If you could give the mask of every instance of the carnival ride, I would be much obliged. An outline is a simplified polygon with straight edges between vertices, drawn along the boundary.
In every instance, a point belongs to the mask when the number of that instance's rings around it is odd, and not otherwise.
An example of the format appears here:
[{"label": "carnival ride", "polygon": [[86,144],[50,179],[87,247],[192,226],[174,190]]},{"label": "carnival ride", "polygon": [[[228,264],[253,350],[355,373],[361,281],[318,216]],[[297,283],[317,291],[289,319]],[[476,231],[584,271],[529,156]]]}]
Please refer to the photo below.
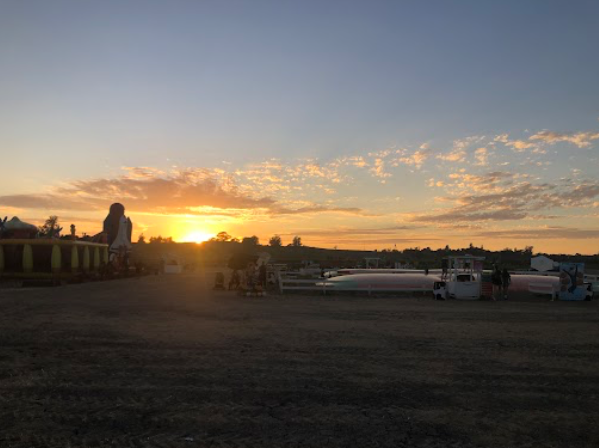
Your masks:
[{"label": "carnival ride", "polygon": [[74,235],[73,228],[71,235],[60,236],[61,227],[54,224],[42,234],[37,226],[22,221],[16,216],[9,220],[5,218],[0,220],[0,279],[19,282],[30,281],[49,281],[55,284],[71,281],[129,275],[129,256],[131,249],[131,221],[124,216],[124,207],[117,203],[111,206],[109,214],[104,222],[103,232],[91,237],[80,239]]}]

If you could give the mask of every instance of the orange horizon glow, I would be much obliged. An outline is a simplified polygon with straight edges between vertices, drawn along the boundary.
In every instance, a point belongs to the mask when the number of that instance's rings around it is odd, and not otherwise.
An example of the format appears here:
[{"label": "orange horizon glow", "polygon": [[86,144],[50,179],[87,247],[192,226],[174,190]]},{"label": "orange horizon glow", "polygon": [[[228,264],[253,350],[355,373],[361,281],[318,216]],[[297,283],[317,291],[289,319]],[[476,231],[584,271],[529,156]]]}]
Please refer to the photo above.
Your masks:
[{"label": "orange horizon glow", "polygon": [[175,238],[176,241],[181,242],[190,242],[199,243],[207,241],[216,235],[215,234],[207,231],[198,230],[192,231],[188,233],[184,236],[180,238]]}]

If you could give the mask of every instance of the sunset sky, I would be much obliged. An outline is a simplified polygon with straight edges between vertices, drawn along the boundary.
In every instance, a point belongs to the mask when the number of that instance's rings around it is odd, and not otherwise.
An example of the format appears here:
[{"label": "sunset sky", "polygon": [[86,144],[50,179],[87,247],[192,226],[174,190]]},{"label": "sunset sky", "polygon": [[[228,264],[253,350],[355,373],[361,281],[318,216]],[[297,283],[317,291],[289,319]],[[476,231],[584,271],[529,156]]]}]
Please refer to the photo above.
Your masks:
[{"label": "sunset sky", "polygon": [[599,253],[599,2],[595,1],[120,1],[55,1],[0,0],[0,214],[39,224],[50,214],[58,215],[66,230],[74,222],[79,232],[98,233],[111,203],[122,202],[134,224],[134,240],[138,234],[172,236],[177,240],[202,240],[222,230],[239,237],[257,235],[264,244],[275,233],[287,244],[298,234],[306,245],[360,249],[481,245],[493,249],[533,246],[538,252]]}]

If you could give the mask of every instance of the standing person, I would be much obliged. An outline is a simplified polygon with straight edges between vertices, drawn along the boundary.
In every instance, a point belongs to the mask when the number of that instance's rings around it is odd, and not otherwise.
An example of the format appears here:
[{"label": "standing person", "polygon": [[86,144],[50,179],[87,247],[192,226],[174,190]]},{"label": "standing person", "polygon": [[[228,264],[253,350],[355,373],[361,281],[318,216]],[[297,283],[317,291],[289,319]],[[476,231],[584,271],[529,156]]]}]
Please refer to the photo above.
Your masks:
[{"label": "standing person", "polygon": [[501,282],[503,295],[505,300],[509,299],[508,298],[508,290],[511,283],[511,276],[506,268],[504,268],[501,274]]},{"label": "standing person", "polygon": [[492,300],[496,302],[498,295],[500,299],[501,298],[502,286],[502,274],[498,266],[495,266],[492,276],[492,283],[493,287]]},{"label": "standing person", "polygon": [[259,268],[259,280],[261,287],[262,285],[263,290],[266,290],[267,282],[267,270],[266,263],[262,262]]},{"label": "standing person", "polygon": [[236,290],[239,288],[240,284],[240,277],[238,269],[234,269],[232,273],[231,279],[230,279],[228,287],[229,290]]},{"label": "standing person", "polygon": [[254,263],[250,262],[247,266],[245,274],[246,285],[247,291],[251,293],[254,292],[256,283],[255,274],[256,268]]}]

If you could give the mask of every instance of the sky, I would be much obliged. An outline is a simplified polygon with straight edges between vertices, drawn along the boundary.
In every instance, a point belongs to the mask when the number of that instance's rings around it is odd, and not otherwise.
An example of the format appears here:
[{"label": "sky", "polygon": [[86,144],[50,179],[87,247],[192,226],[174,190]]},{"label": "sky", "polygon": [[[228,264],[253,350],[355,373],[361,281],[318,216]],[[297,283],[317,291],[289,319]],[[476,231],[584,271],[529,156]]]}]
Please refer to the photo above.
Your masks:
[{"label": "sky", "polygon": [[599,6],[597,1],[180,1],[60,1],[0,0],[0,214],[40,225],[48,215],[57,215],[65,230],[73,222],[80,233],[99,233],[111,202],[122,202],[134,225],[134,236],[171,236],[178,241],[200,241],[224,230],[237,237],[257,235],[264,244],[277,233],[287,245],[296,234],[311,246],[365,249],[464,247],[471,243],[490,249],[534,247],[535,251],[591,254],[599,252]]}]

